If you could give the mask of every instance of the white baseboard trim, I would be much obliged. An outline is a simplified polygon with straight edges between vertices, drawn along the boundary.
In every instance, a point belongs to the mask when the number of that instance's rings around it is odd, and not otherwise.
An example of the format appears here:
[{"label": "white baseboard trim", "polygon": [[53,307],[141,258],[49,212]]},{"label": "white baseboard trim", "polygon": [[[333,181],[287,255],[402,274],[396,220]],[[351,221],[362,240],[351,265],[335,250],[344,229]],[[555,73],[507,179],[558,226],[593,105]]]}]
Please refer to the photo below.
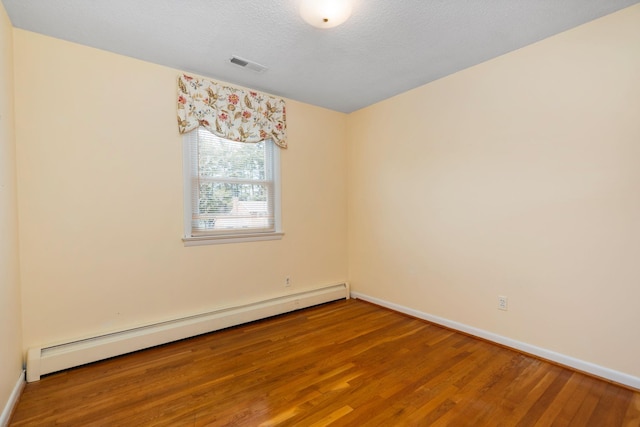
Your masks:
[{"label": "white baseboard trim", "polygon": [[561,365],[635,389],[640,391],[640,378],[586,361],[578,359],[546,349],[512,339],[481,329],[423,312],[360,293],[352,291],[350,296],[418,318],[496,343],[516,350],[542,358]]},{"label": "white baseboard trim", "polygon": [[25,385],[25,371],[23,370],[20,375],[7,402],[6,403],[2,412],[0,416],[0,426],[4,427],[8,426],[12,413],[14,409],[17,404],[20,397],[23,389]]}]

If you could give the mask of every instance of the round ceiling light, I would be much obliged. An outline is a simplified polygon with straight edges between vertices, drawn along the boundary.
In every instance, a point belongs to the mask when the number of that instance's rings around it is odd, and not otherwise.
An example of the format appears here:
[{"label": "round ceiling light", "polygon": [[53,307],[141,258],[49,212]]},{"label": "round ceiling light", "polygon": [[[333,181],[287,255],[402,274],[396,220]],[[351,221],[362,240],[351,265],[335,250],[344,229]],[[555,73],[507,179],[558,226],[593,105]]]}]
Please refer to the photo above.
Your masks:
[{"label": "round ceiling light", "polygon": [[300,5],[300,13],[303,19],[312,26],[323,29],[337,26],[343,23],[350,17],[352,9],[350,0],[301,0]]}]

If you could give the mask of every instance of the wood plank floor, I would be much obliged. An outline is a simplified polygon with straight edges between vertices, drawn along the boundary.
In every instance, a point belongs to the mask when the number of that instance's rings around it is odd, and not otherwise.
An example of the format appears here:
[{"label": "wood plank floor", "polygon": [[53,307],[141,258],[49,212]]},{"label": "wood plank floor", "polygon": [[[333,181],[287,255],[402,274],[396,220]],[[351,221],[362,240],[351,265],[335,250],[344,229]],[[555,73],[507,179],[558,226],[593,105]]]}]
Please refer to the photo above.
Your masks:
[{"label": "wood plank floor", "polygon": [[267,426],[275,425],[302,426],[350,425],[385,426],[640,426],[640,393],[629,390],[444,328],[357,300],[336,302],[170,344],[54,374],[27,385],[12,417],[11,426]]}]

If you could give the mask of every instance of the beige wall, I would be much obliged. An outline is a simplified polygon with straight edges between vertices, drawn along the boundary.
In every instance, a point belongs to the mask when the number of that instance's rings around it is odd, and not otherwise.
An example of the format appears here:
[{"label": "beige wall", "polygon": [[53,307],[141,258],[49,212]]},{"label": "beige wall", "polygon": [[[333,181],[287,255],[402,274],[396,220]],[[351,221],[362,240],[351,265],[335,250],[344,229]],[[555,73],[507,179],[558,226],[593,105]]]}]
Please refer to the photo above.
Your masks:
[{"label": "beige wall", "polygon": [[177,130],[175,96],[179,71],[16,29],[15,33],[16,109],[22,282],[25,348],[164,320],[285,293],[285,276],[291,276],[293,291],[346,281],[347,272],[346,243],[346,115],[291,101],[287,101],[289,149],[282,152],[281,161],[284,240],[194,247],[183,247],[182,139]]},{"label": "beige wall", "polygon": [[4,7],[0,2],[0,412],[2,411],[22,372],[21,323],[18,257],[16,182],[16,165],[14,119],[13,69],[13,41],[11,24],[6,14]]},{"label": "beige wall", "polygon": [[[349,277],[355,291],[640,377],[640,162],[640,6],[635,6],[353,113],[349,117]],[[497,311],[497,295],[509,296],[509,312]]]}]

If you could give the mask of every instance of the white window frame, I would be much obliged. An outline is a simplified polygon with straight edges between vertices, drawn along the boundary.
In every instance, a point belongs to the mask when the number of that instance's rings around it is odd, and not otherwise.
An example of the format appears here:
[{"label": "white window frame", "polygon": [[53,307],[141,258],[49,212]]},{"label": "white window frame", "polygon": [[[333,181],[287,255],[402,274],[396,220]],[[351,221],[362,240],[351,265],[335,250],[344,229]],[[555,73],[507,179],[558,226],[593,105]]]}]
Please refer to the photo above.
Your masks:
[{"label": "white window frame", "polygon": [[183,135],[183,193],[184,215],[184,234],[182,239],[185,246],[194,246],[257,241],[272,240],[276,240],[281,239],[284,235],[281,226],[280,169],[280,148],[271,141],[267,141],[268,144],[273,144],[273,162],[274,212],[274,231],[264,232],[241,232],[225,234],[211,234],[194,236],[192,230],[192,168],[191,155],[193,136],[189,134],[199,131],[195,130],[187,134]]}]

